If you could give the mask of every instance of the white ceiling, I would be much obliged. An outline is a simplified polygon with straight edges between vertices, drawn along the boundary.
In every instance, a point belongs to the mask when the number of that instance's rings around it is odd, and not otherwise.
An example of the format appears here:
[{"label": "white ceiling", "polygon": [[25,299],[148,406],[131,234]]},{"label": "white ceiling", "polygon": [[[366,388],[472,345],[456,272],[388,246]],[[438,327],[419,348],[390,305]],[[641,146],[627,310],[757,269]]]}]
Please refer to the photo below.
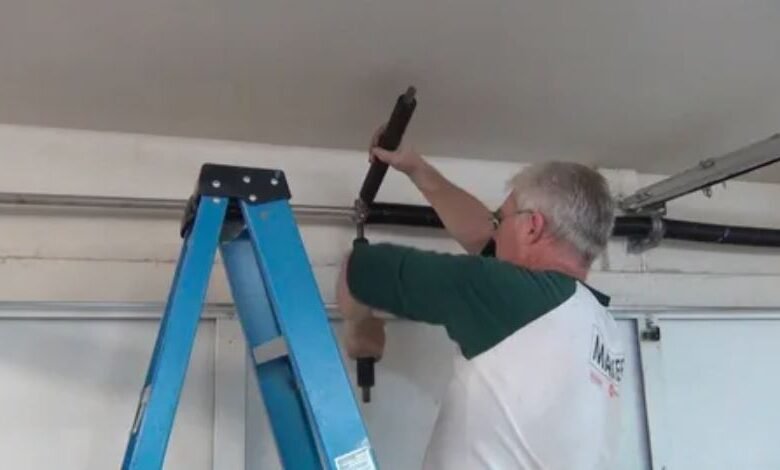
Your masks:
[{"label": "white ceiling", "polygon": [[[410,83],[418,87],[420,104],[411,129],[416,146],[429,153],[517,160],[567,158],[613,167],[627,167],[652,172],[674,172],[708,156],[716,156],[780,131],[780,3],[776,0],[343,0],[312,1],[286,0],[5,0],[0,3],[0,122],[243,140],[341,148],[364,148],[371,130],[388,115],[396,96]],[[780,181],[780,170],[769,170],[762,177]]]}]

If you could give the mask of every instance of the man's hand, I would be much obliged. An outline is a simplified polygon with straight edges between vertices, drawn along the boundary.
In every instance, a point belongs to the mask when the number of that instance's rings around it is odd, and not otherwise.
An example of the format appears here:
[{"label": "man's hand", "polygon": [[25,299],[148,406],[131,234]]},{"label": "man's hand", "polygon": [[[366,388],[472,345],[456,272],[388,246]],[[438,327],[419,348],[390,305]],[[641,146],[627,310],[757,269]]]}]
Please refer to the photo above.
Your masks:
[{"label": "man's hand", "polygon": [[385,345],[385,331],[384,329],[385,321],[379,318],[371,316],[367,316],[359,320],[345,320],[343,339],[344,345],[348,355],[351,359],[366,358],[370,357],[378,360],[382,357]]},{"label": "man's hand", "polygon": [[351,295],[347,281],[347,268],[349,256],[346,256],[343,262],[336,289],[338,306],[344,320],[344,329],[343,340],[345,348],[349,356],[354,359],[369,357],[380,359],[383,353],[385,343],[384,320],[374,317],[369,307],[361,303]]},{"label": "man's hand", "polygon": [[402,148],[396,151],[389,151],[376,147],[372,149],[372,156],[377,159],[387,164],[393,168],[411,177],[421,169],[425,163],[421,155],[412,149]]},{"label": "man's hand", "polygon": [[479,254],[493,236],[494,229],[491,220],[491,211],[479,200],[450,181],[441,174],[418,153],[408,148],[404,148],[391,152],[376,147],[380,135],[385,129],[381,126],[374,135],[370,151],[371,159],[377,159],[406,174],[432,206],[448,232],[468,253]]},{"label": "man's hand", "polygon": [[384,131],[386,126],[382,125],[373,135],[369,151],[371,161],[376,159],[385,163],[397,170],[410,176],[415,173],[425,165],[424,160],[421,155],[414,150],[402,147],[395,151],[388,151],[377,147],[379,138]]}]

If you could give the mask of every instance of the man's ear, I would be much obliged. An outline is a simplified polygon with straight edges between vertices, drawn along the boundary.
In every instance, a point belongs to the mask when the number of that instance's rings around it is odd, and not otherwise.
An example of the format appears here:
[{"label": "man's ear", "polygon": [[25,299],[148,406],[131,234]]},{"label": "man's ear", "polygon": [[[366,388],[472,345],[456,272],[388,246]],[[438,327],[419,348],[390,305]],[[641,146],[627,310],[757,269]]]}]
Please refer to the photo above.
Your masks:
[{"label": "man's ear", "polygon": [[527,226],[527,234],[530,240],[534,243],[538,242],[541,238],[543,234],[546,227],[546,221],[544,217],[539,211],[534,211],[530,213],[529,219],[529,223]]}]

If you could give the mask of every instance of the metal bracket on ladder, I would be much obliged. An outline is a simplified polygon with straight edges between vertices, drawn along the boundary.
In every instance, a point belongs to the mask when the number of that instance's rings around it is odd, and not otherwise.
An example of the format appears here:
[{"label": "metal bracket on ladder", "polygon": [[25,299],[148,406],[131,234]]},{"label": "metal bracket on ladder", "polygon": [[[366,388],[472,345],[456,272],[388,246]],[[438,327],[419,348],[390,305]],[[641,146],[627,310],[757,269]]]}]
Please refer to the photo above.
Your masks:
[{"label": "metal bracket on ladder", "polygon": [[282,465],[290,469],[375,470],[377,466],[358,407],[289,203],[290,194],[282,171],[207,164],[203,167],[182,224],[183,246],[134,421],[122,466],[122,470],[158,470],[162,467],[201,312],[216,251],[220,248],[237,311],[253,361],[256,377],[269,418]]}]

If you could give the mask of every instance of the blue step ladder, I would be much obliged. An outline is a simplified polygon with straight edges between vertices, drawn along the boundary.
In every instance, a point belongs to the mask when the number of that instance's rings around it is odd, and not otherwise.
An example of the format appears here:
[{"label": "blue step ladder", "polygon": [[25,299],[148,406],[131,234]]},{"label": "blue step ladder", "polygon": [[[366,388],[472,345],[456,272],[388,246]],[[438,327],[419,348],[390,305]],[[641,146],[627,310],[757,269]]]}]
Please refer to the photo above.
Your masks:
[{"label": "blue step ladder", "polygon": [[162,468],[166,450],[206,294],[216,250],[220,248],[231,290],[248,346],[281,461],[285,469],[373,470],[377,467],[364,424],[289,203],[290,194],[283,171],[205,164],[201,169],[195,192],[189,202],[182,227],[183,245],[123,461],[122,470],[157,470]]}]

